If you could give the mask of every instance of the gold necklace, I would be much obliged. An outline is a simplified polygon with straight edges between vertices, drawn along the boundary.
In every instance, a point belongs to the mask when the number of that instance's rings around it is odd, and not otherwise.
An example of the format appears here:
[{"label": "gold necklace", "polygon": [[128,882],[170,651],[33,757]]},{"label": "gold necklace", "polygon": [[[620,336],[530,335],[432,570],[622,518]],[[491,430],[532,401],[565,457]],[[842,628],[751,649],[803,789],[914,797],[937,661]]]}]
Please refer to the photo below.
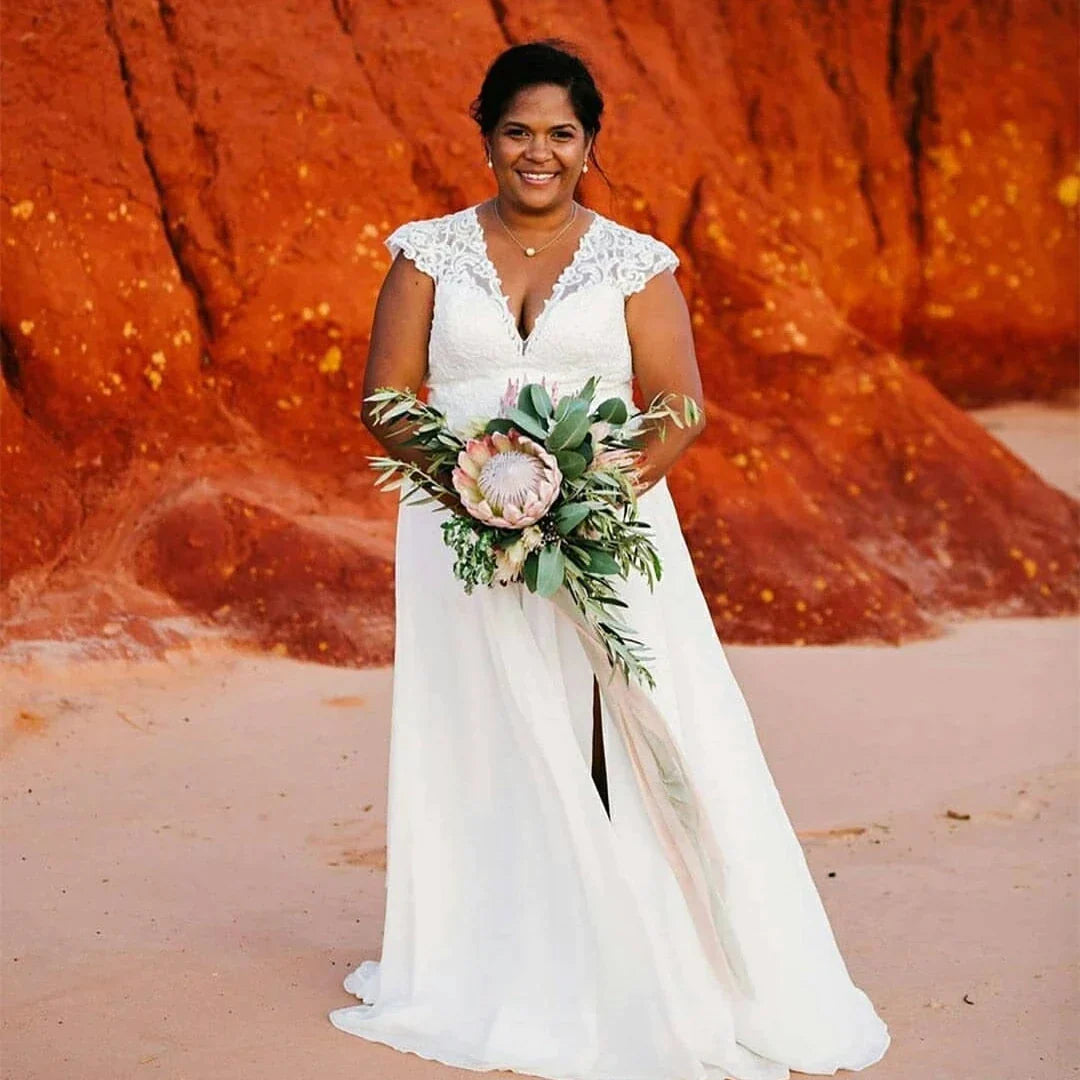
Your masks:
[{"label": "gold necklace", "polygon": [[577,206],[575,201],[572,206],[572,212],[567,222],[555,236],[538,248],[525,245],[517,238],[504,221],[498,209],[497,201],[493,201],[492,205],[496,216],[503,228],[511,238],[522,250],[527,257],[532,257],[541,252],[561,238],[571,226],[576,216]]}]

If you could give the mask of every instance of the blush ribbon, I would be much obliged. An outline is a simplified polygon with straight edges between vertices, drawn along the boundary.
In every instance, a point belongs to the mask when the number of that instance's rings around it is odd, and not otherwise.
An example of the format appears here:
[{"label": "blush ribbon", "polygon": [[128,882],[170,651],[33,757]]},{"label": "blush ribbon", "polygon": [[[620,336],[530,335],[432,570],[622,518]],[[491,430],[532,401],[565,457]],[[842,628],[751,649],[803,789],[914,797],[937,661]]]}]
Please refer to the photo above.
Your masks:
[{"label": "blush ribbon", "polygon": [[679,748],[660,710],[644,687],[625,678],[612,663],[595,633],[584,621],[563,588],[551,598],[557,609],[573,623],[626,749],[652,826],[685,900],[708,961],[724,986],[753,998],[752,982],[731,927],[723,899],[723,865],[718,845],[702,801]]}]

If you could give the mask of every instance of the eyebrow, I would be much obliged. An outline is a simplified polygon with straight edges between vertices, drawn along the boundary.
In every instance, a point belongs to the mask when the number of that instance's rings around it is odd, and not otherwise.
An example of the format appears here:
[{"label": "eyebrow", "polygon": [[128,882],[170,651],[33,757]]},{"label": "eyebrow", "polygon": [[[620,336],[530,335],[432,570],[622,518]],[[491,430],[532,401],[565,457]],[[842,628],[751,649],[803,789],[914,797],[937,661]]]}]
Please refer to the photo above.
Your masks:
[{"label": "eyebrow", "polygon": [[[580,126],[572,120],[555,124],[551,126],[551,130],[562,128],[572,128],[576,129]],[[519,126],[528,128],[530,125],[523,121],[517,120],[511,118],[503,121],[501,126]]]}]

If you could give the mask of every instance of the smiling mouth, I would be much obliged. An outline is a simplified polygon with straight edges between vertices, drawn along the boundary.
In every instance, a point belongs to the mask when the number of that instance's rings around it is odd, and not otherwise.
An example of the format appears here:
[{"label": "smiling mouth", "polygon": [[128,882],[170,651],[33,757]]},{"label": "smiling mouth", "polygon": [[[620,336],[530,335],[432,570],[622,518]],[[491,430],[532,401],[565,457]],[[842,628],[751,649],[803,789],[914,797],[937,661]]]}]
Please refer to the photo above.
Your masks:
[{"label": "smiling mouth", "polygon": [[550,172],[537,172],[518,170],[518,175],[526,182],[530,184],[543,184],[551,181],[558,176],[558,173]]}]

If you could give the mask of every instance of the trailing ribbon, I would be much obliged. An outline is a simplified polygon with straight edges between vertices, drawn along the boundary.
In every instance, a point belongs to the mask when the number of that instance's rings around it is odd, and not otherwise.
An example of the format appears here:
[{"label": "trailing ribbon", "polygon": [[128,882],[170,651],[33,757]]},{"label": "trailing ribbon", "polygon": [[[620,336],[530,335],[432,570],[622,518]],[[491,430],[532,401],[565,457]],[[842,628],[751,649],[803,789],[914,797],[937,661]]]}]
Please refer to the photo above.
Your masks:
[{"label": "trailing ribbon", "polygon": [[652,825],[684,897],[707,958],[724,986],[753,998],[752,982],[729,921],[721,892],[723,886],[722,859],[711,825],[678,747],[659,709],[642,686],[619,675],[594,631],[584,623],[564,588],[551,597],[554,604],[574,625],[624,743]]}]

